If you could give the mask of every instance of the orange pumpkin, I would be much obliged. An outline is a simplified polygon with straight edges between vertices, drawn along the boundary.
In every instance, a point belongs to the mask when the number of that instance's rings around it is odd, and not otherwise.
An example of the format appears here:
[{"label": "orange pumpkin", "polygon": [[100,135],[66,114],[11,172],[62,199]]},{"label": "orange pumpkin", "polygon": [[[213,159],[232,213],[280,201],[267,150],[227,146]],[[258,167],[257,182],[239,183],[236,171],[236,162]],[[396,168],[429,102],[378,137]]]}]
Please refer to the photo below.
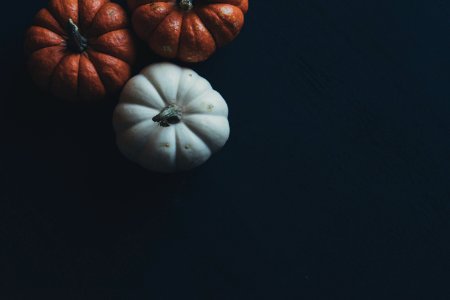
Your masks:
[{"label": "orange pumpkin", "polygon": [[233,40],[239,33],[244,23],[244,15],[248,9],[248,0],[128,0],[128,4],[133,12],[132,17],[133,28],[139,37],[148,43],[150,48],[159,55],[168,58],[175,58],[187,62],[195,62],[204,61],[214,53],[217,48],[222,46]]},{"label": "orange pumpkin", "polygon": [[35,18],[34,25],[29,28],[26,35],[25,48],[29,58],[29,69],[33,79],[39,87],[50,90],[55,96],[69,100],[97,100],[117,91],[122,87],[131,76],[131,66],[135,58],[135,50],[133,40],[128,27],[128,21],[126,13],[118,4],[112,3],[108,0],[50,0],[48,7],[39,11]]}]

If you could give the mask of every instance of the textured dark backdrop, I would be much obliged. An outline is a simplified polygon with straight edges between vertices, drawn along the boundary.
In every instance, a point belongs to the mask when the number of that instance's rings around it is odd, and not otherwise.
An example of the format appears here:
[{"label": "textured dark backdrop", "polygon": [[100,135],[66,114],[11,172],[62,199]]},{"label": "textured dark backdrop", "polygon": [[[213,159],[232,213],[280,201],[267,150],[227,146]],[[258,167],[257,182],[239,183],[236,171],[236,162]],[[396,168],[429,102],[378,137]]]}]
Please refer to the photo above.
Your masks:
[{"label": "textured dark backdrop", "polygon": [[[22,49],[24,32],[35,14],[47,1],[5,1],[1,19],[1,48],[0,245],[1,299],[51,299],[54,293],[63,299],[449,299],[450,231],[450,1],[328,0],[276,1],[252,0],[245,28],[236,41],[220,51],[207,62],[193,66],[229,101],[232,135],[226,147],[203,166],[192,172],[171,176],[148,173],[125,160],[115,148],[110,116],[117,98],[104,105],[78,107],[66,105],[35,88],[26,72]],[[141,56],[141,67],[155,59]]]}]

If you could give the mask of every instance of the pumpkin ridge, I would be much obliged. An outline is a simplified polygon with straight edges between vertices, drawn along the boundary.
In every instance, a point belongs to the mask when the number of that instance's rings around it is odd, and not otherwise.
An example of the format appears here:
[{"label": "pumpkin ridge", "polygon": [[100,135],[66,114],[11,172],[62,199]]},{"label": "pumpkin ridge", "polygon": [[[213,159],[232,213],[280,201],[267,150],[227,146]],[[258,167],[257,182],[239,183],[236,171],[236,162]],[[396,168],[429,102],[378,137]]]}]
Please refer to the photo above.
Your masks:
[{"label": "pumpkin ridge", "polygon": [[89,53],[89,48],[88,50],[84,52],[86,54],[87,58],[92,64],[99,78],[99,79],[105,90],[105,92],[109,92],[107,90],[107,85],[105,83],[104,78],[103,80],[102,76],[98,70],[99,69],[95,62],[94,64],[94,60],[90,58]]},{"label": "pumpkin ridge", "polygon": [[179,166],[179,162],[180,160],[179,156],[181,156],[181,152],[180,150],[182,146],[181,147],[181,143],[180,138],[176,127],[175,130],[175,146],[174,144],[175,150],[175,166]]},{"label": "pumpkin ridge", "polygon": [[163,93],[162,92],[157,85],[152,82],[152,80],[146,76],[147,75],[142,74],[144,78],[146,78],[149,83],[153,86],[161,99],[163,100],[164,104],[164,105],[168,105],[169,104],[167,99],[165,98],[167,97],[163,97]]},{"label": "pumpkin ridge", "polygon": [[[61,92],[69,90],[70,92],[67,97],[66,100],[72,101],[76,99],[78,84],[79,61],[80,60],[76,61],[76,56],[79,60],[80,54],[74,53],[70,53],[65,55],[62,61],[58,65],[55,72],[53,73],[50,90],[54,96],[60,97]],[[66,73],[67,70],[72,72],[72,67],[75,68],[76,66],[76,73]],[[73,79],[73,81],[68,80],[66,78]],[[68,75],[68,77],[65,76]]]},{"label": "pumpkin ridge", "polygon": [[[213,153],[217,152],[221,147],[222,146],[218,145],[211,144],[211,140],[210,142],[208,135],[204,133],[202,129],[204,129],[206,124],[199,124],[194,119],[193,121],[192,116],[201,116],[204,120],[208,119],[205,117],[208,117],[214,119],[225,119],[228,123],[227,118],[228,117],[221,116],[217,116],[206,114],[200,115],[202,114],[192,114],[187,117],[184,122],[194,133],[207,144],[211,151]],[[192,130],[192,126],[193,127],[197,130]],[[192,123],[197,123],[197,125],[193,125]]]},{"label": "pumpkin ridge", "polygon": [[[79,55],[78,63],[77,76],[76,75],[77,80],[76,97],[79,97],[80,95],[80,69],[81,65],[80,64],[81,60],[81,56],[82,54]],[[78,0],[78,4],[79,2],[79,0]]]},{"label": "pumpkin ridge", "polygon": [[125,28],[121,28],[119,29],[115,29],[101,34],[101,35],[93,37],[88,38],[88,40],[95,40],[100,38],[103,37],[103,36],[113,32],[120,31],[127,31],[129,30]]},{"label": "pumpkin ridge", "polygon": [[[120,57],[118,57],[114,55],[97,49],[100,43],[97,44],[93,43],[94,44],[90,43],[90,47],[94,49],[97,52],[107,55],[111,56],[120,60],[130,65],[134,62],[132,60],[128,61],[127,61]],[[118,31],[126,31],[127,33],[129,32],[128,29],[117,29],[105,33],[97,37],[90,38],[89,41],[96,40],[97,40],[104,36],[105,35]]]},{"label": "pumpkin ridge", "polygon": [[[66,37],[66,33],[65,28],[61,28],[61,26],[55,17],[50,11],[48,8],[42,8],[35,17],[35,19],[32,26],[38,26],[46,29],[52,32],[61,36],[65,39]],[[44,16],[42,15],[48,14],[47,17],[51,18],[54,22],[56,27],[54,28],[50,28],[52,27],[48,19]],[[38,19],[36,18],[41,17]]]},{"label": "pumpkin ridge", "polygon": [[213,39],[215,44],[216,50],[219,46],[219,44],[215,36],[210,29],[206,24],[200,14],[196,13],[197,16],[201,21],[206,29],[209,33]]},{"label": "pumpkin ridge", "polygon": [[95,51],[96,50],[90,49],[90,55],[91,61],[94,65],[98,73],[101,80],[104,85],[106,94],[114,93],[120,89],[126,82],[130,72],[131,74],[131,68],[129,64],[111,55]]},{"label": "pumpkin ridge", "polygon": [[[95,37],[99,36],[114,30],[121,29],[129,29],[129,23],[128,16],[125,10],[118,3],[112,2],[105,2],[96,13],[89,27],[85,31],[85,33],[88,38]],[[110,14],[111,11],[108,12],[110,9],[114,11],[115,17]]]},{"label": "pumpkin ridge", "polygon": [[93,17],[89,25],[85,27],[87,28],[84,30],[87,32],[90,32],[94,22],[96,18],[99,13],[107,3],[111,3],[109,2],[105,2],[97,11]]},{"label": "pumpkin ridge", "polygon": [[[97,71],[101,80],[104,85],[106,94],[114,93],[122,87],[126,82],[131,71],[130,65],[122,60],[108,54],[98,52],[92,49],[89,49],[90,59]],[[126,74],[126,78],[124,77]]]},{"label": "pumpkin ridge", "polygon": [[[233,6],[241,10],[244,15],[248,12],[248,8],[245,11],[242,6],[246,7],[245,6],[244,4],[243,6],[243,2],[247,1],[246,0],[242,0],[238,2],[240,3],[228,3],[228,1],[221,2],[217,1],[212,2],[208,3],[208,5],[217,4],[225,4]],[[248,7],[248,3],[247,6]]]},{"label": "pumpkin ridge", "polygon": [[[48,10],[50,14],[56,21],[59,25],[64,31],[66,34],[67,32],[67,23],[62,24],[58,18],[56,18],[56,13],[50,8],[53,6],[49,5],[46,9]],[[79,0],[77,0],[77,19],[79,14],[79,10],[78,3],[79,5]],[[78,19],[76,21],[75,23],[77,24],[79,23],[79,19]],[[68,20],[64,21],[67,22],[68,22]]]},{"label": "pumpkin ridge", "polygon": [[[64,49],[66,45],[65,38],[59,34],[53,31],[48,28],[44,27],[40,25],[32,25],[27,31],[26,35],[27,35],[26,39],[25,40],[25,44],[26,48],[25,49],[29,56],[31,53],[44,49],[52,47],[64,47]],[[30,48],[28,42],[29,44],[29,37],[30,33],[29,32],[33,27],[37,28],[41,28],[55,35],[59,38],[61,39],[61,40],[60,44],[51,45],[45,46],[38,48],[28,49]]]},{"label": "pumpkin ridge", "polygon": [[127,64],[130,64],[130,62],[128,62],[119,57],[115,56],[111,54],[107,53],[106,52],[95,49],[95,47],[91,46],[91,47],[95,52],[100,53],[104,55],[110,56],[123,62]]},{"label": "pumpkin ridge", "polygon": [[141,3],[136,6],[132,7],[129,7],[133,14],[139,7],[153,3],[161,2],[166,3],[176,4],[176,0],[162,0],[156,1],[152,0],[154,1],[147,3]]},{"label": "pumpkin ridge", "polygon": [[[148,108],[156,110],[159,113],[166,105],[165,101],[162,98],[159,94],[155,87],[143,73],[140,73],[133,77],[137,80],[142,80],[142,84],[146,84],[145,85],[146,88],[150,88],[155,91],[156,94],[155,97],[147,97],[149,98],[141,97],[135,98],[131,100],[132,102],[123,100],[122,96],[121,95],[120,101],[121,101],[132,104],[138,104]],[[157,98],[158,96],[160,101],[156,101],[156,103],[152,103],[152,101],[146,101],[149,99]],[[129,89],[128,84],[126,84],[124,88],[124,90],[125,90]]]},{"label": "pumpkin ridge", "polygon": [[51,29],[43,26],[41,25],[33,25],[29,28],[31,29],[32,27],[36,27],[44,29],[56,35],[62,39],[63,40],[65,40],[65,37],[64,37],[60,34],[56,32],[55,32]]},{"label": "pumpkin ridge", "polygon": [[[160,28],[166,19],[173,14],[177,14],[180,13],[176,10],[173,10],[162,19],[161,21],[152,32],[148,39],[150,42],[152,39],[152,35],[154,35],[156,31]],[[179,32],[178,36],[177,47],[174,58],[178,56],[179,44],[180,42],[181,30],[177,30]],[[183,26],[184,18],[183,16],[179,16],[181,19],[181,24],[180,29]],[[157,54],[161,56],[158,52]],[[152,51],[156,52],[155,50]],[[151,46],[150,48],[152,48]],[[148,43],[149,45],[149,42]]]},{"label": "pumpkin ridge", "polygon": [[[145,150],[147,146],[150,143],[154,140],[155,140],[161,135],[162,131],[154,130],[153,129],[152,133],[147,136],[147,141],[143,144],[144,145],[134,152],[136,157],[137,157],[137,161],[141,161],[142,160],[142,156],[145,154]],[[142,121],[141,123],[138,124],[142,124]]]},{"label": "pumpkin ridge", "polygon": [[[47,85],[47,90],[51,90],[51,88],[54,76],[56,71],[58,67],[67,56],[67,52],[68,51],[64,50],[65,53],[64,53],[59,61],[54,67],[49,78],[48,87]],[[58,47],[60,46],[56,46],[54,47]]]},{"label": "pumpkin ridge", "polygon": [[[134,107],[134,109],[138,108],[136,109],[146,110],[152,113],[153,115],[156,111],[156,115],[159,111],[159,110],[142,104],[129,102],[121,100],[119,104],[117,105],[118,109],[126,110],[126,108],[130,107]],[[125,132],[126,131],[136,126],[145,122],[152,121],[154,122],[151,118],[150,119],[142,120],[138,122],[130,124],[131,125],[127,126],[120,127],[120,130]]]},{"label": "pumpkin ridge", "polygon": [[[221,25],[221,30],[227,31],[229,35],[233,37],[233,39],[238,35],[234,33],[233,32],[228,26],[231,25],[223,19],[216,11],[207,6],[203,8],[203,9],[216,16],[218,20],[220,20],[223,25],[222,27]],[[219,43],[214,33],[212,35],[216,43],[216,46],[219,47],[223,46],[227,43],[230,42]],[[207,23],[204,22],[205,26],[209,31],[209,26],[206,25]],[[200,17],[200,13],[199,16],[203,23],[203,19]],[[230,5],[233,6],[235,5]]]},{"label": "pumpkin ridge", "polygon": [[174,142],[175,151],[174,160],[175,160],[174,164],[176,169],[180,164],[179,162],[180,160],[179,156],[181,156],[181,151],[178,149],[181,149],[181,143],[177,128],[179,127],[175,127],[174,129],[175,133],[175,144]]},{"label": "pumpkin ridge", "polygon": [[[214,10],[210,8],[210,10],[214,12],[217,15],[224,25],[224,26],[229,32],[235,39],[242,29],[244,25],[244,23],[242,23],[240,29],[236,31],[236,33],[231,29],[236,27],[233,25],[235,24],[230,23],[228,19],[222,17]],[[229,5],[236,7],[242,12],[242,10],[238,7],[233,5]],[[245,17],[245,15],[243,12],[243,17]],[[244,21],[242,22],[245,22],[245,19],[243,19]]]},{"label": "pumpkin ridge", "polygon": [[194,87],[197,83],[200,79],[201,81],[201,76],[200,76],[197,74],[198,75],[194,82],[191,84],[189,88],[185,93],[180,99],[177,99],[178,104],[181,104],[179,105],[184,106],[185,99],[186,97],[189,93]]},{"label": "pumpkin ridge", "polygon": [[[202,79],[202,77],[200,76],[198,77],[197,77],[196,81],[192,83],[190,88],[186,91],[185,95],[180,99],[176,99],[183,104],[185,104],[182,106],[188,106],[185,103],[186,99],[185,99],[186,97],[198,82],[198,81]],[[189,100],[189,102],[193,102],[192,101],[197,99],[198,97],[203,96],[203,94],[209,91],[211,89],[207,89],[198,96],[197,96],[193,99]]]},{"label": "pumpkin ridge", "polygon": [[[94,66],[92,62],[89,58],[86,52],[80,55],[80,59],[79,88],[80,95],[79,99],[88,100],[92,100],[101,99],[105,97],[106,93],[106,89],[103,84],[97,71]],[[94,87],[91,91],[90,87]]]},{"label": "pumpkin ridge", "polygon": [[212,55],[217,50],[216,42],[210,31],[199,17],[197,13],[193,12],[184,13],[183,28],[180,33],[180,45],[177,58],[182,61],[189,62],[197,62],[204,61]]},{"label": "pumpkin ridge", "polygon": [[[183,123],[180,123],[179,126],[175,127],[176,143],[177,150],[175,154],[176,161],[176,168],[181,170],[185,170],[189,169],[194,165],[196,165],[194,161],[190,161],[189,154],[183,151],[187,145],[190,149],[191,142],[193,142],[199,146],[207,149],[209,153],[209,157],[213,153],[209,146],[194,132]],[[181,141],[181,136],[188,136],[190,135],[195,138],[188,140],[191,140],[188,145],[184,144],[184,146]],[[188,162],[189,160],[188,164],[184,164],[180,161],[187,158]],[[210,158],[208,157],[205,161]]]},{"label": "pumpkin ridge", "polygon": [[175,97],[176,98],[175,101],[177,105],[181,104],[178,102],[180,102],[178,98],[180,89],[182,82],[182,78],[183,74],[186,69],[182,68],[180,71],[180,75],[176,91],[177,91]]},{"label": "pumpkin ridge", "polygon": [[[185,91],[186,92],[182,95],[180,95],[180,87],[182,82],[183,74],[184,72],[189,71],[187,68],[182,68],[180,74],[180,79],[179,84],[177,89],[176,100],[176,104],[180,106],[184,106],[181,104],[183,104],[181,100],[184,98],[184,97],[189,91],[192,87],[192,86],[193,85],[189,86],[189,90]],[[197,76],[196,80],[198,80],[198,78]],[[198,77],[198,73],[197,75]]]},{"label": "pumpkin ridge", "polygon": [[178,40],[176,52],[176,57],[180,56],[179,55],[179,51],[181,42],[181,36],[183,33],[183,28],[185,27],[185,23],[187,19],[184,15],[183,13],[181,17],[182,20],[181,25],[179,29],[180,33],[178,37]]},{"label": "pumpkin ridge", "polygon": [[61,44],[59,45],[55,45],[47,46],[33,50],[34,51],[30,52],[31,54],[37,51],[53,47],[60,47],[65,49],[65,44]]},{"label": "pumpkin ridge", "polygon": [[187,111],[186,114],[187,115],[190,117],[208,116],[215,117],[226,117],[224,116],[216,113],[208,112],[199,112],[189,113],[189,111]]},{"label": "pumpkin ridge", "polygon": [[208,143],[205,138],[205,137],[200,134],[196,133],[198,132],[192,129],[192,125],[189,124],[189,122],[183,122],[183,123],[190,132],[194,135],[201,141],[204,143],[204,144],[212,154],[213,153],[216,152],[212,150],[213,148],[213,146]]},{"label": "pumpkin ridge", "polygon": [[[202,97],[207,93],[211,91],[211,89],[207,89],[205,90],[200,94],[195,97],[196,98],[190,99],[188,104],[184,105],[184,107],[188,107],[189,105],[189,103],[196,101],[201,97]],[[185,94],[187,95],[189,92],[189,91]]]},{"label": "pumpkin ridge", "polygon": [[[144,39],[146,40],[151,38],[151,36],[157,29],[160,25],[160,24],[164,22],[164,21],[172,12],[173,11],[169,11],[164,17],[165,18],[162,18],[159,24],[148,33],[146,38]],[[136,9],[138,8],[146,5],[151,6],[152,3],[146,3],[148,4],[143,4],[136,8]],[[154,1],[153,3],[155,3]],[[170,3],[169,1],[168,3]]]},{"label": "pumpkin ridge", "polygon": [[[191,116],[198,115],[206,115],[222,117],[227,117],[227,115],[220,114],[219,112],[195,112],[195,108],[193,108],[189,105],[187,105],[186,107],[185,105],[185,109],[183,112],[187,115]],[[214,90],[209,90],[202,93],[202,96],[197,97],[191,101],[189,102],[194,102],[199,100],[196,99],[200,99],[204,95],[209,92],[211,91],[218,92]]]},{"label": "pumpkin ridge", "polygon": [[[131,130],[136,127],[140,125],[144,125],[146,123],[150,123],[150,121],[154,123],[155,122],[151,119],[147,119],[149,120],[143,120],[143,121],[132,124],[129,126],[125,127],[121,127],[120,130],[123,133],[121,134],[125,134],[127,131]],[[131,103],[126,103],[129,104]]]},{"label": "pumpkin ridge", "polygon": [[[150,134],[146,141],[145,140],[141,146],[137,149],[136,148],[133,152],[133,156],[135,157],[139,157],[142,155],[145,148],[152,140],[159,133],[155,132],[157,133]],[[117,138],[118,140],[121,136],[125,136],[128,132],[129,131],[136,127],[141,126],[148,122],[148,121],[144,121],[132,125],[132,126],[125,130],[121,130],[119,134],[118,133]],[[137,158],[136,160],[132,160],[137,162]],[[152,120],[148,120],[150,121],[154,122]]]},{"label": "pumpkin ridge", "polygon": [[[44,24],[40,24],[38,25],[34,24],[31,26],[39,27],[43,28],[51,32],[52,33],[56,34],[62,38],[64,40],[66,40],[67,36],[64,36],[59,33],[54,31],[50,26],[48,27],[42,25]],[[64,30],[64,35],[66,35],[66,33]],[[59,26],[59,23],[58,24]]]},{"label": "pumpkin ridge", "polygon": [[186,131],[187,131],[196,137],[197,137],[200,142],[212,153],[213,153],[211,146],[206,143],[205,140],[194,131],[185,123],[184,122],[182,123],[185,127]]},{"label": "pumpkin ridge", "polygon": [[46,10],[49,12],[50,16],[54,18],[57,23],[62,29],[66,34],[66,26],[62,26],[62,25],[59,20],[55,17],[55,12],[54,12],[49,8],[51,7],[47,7]]}]

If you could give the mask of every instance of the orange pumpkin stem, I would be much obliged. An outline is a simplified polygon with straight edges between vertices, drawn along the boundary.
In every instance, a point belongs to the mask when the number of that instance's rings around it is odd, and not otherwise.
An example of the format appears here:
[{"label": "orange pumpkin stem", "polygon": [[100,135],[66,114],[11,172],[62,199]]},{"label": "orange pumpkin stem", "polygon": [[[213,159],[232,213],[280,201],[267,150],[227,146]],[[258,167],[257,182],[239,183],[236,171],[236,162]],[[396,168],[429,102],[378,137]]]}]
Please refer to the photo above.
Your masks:
[{"label": "orange pumpkin stem", "polygon": [[87,48],[88,44],[87,43],[87,39],[83,36],[81,34],[78,27],[73,21],[72,19],[69,19],[67,27],[69,37],[67,42],[69,47],[72,51],[80,53],[84,52]]}]

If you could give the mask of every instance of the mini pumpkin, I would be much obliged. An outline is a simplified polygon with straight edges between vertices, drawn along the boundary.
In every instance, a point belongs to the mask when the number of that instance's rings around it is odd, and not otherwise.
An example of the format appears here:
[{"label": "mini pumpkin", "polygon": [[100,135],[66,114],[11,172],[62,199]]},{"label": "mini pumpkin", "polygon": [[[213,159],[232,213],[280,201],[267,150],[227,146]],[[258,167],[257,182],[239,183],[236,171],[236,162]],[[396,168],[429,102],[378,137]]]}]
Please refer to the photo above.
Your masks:
[{"label": "mini pumpkin", "polygon": [[191,169],[202,164],[215,152],[222,148],[228,139],[230,131],[228,120],[228,106],[220,94],[212,88],[209,82],[192,70],[169,63],[158,63],[145,68],[125,85],[120,98],[120,102],[115,110],[113,120],[118,148],[127,158],[150,170],[166,173]]},{"label": "mini pumpkin", "polygon": [[244,15],[248,9],[248,0],[141,0],[128,0],[128,4],[133,12],[132,17],[133,28],[139,37],[148,43],[150,48],[159,55],[168,58],[176,58],[185,62],[197,62],[204,61],[214,53],[216,49],[232,41],[239,33],[244,23]]},{"label": "mini pumpkin", "polygon": [[126,13],[118,4],[112,3],[108,0],[50,0],[47,8],[40,10],[36,16],[33,24],[26,33],[25,49],[29,57],[29,69],[33,79],[40,88],[50,90],[51,93],[58,97],[70,100],[96,100],[104,97],[119,90],[131,76],[131,66],[135,58],[135,52],[134,43],[128,27],[128,21]]}]

